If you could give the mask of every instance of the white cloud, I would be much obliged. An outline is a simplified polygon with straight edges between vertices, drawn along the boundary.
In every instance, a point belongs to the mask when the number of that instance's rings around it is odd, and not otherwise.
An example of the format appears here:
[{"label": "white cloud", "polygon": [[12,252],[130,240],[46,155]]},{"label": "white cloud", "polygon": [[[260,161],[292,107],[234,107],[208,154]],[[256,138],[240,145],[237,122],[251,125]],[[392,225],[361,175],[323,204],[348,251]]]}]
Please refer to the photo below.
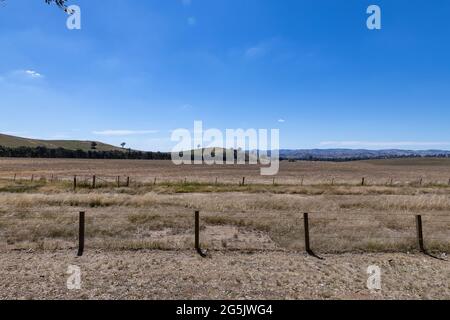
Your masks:
[{"label": "white cloud", "polygon": [[346,147],[353,148],[357,147],[362,148],[370,147],[381,148],[391,148],[414,147],[437,147],[450,146],[450,142],[434,142],[404,141],[369,141],[325,141],[320,143],[320,146],[337,147]]},{"label": "white cloud", "polygon": [[21,69],[23,70],[18,70],[12,71],[2,76],[0,76],[0,80],[7,81],[11,81],[17,80],[22,81],[20,80],[39,79],[44,78],[44,75],[34,70],[30,69]]},{"label": "white cloud", "polygon": [[107,136],[122,136],[141,135],[154,134],[159,132],[156,130],[106,130],[102,131],[95,131],[92,133],[96,135]]},{"label": "white cloud", "polygon": [[283,119],[279,119],[278,122],[281,123],[285,123],[285,120]]},{"label": "white cloud", "polygon": [[43,76],[43,75],[33,70],[24,70],[23,73],[29,77],[34,78],[42,78]]}]

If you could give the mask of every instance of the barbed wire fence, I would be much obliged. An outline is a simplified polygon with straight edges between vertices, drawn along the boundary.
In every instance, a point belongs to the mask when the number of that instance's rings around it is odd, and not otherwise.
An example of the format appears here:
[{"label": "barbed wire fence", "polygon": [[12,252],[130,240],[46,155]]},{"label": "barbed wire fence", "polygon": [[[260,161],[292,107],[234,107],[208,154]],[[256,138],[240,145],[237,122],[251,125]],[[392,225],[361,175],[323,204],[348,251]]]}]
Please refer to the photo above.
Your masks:
[{"label": "barbed wire fence", "polygon": [[[337,216],[326,216],[331,213],[316,211],[311,211],[292,217],[283,217],[275,228],[280,226],[293,229],[289,232],[296,232],[303,241],[303,250],[310,255],[319,258],[315,250],[319,249],[321,253],[335,253],[352,251],[355,244],[360,244],[357,251],[364,251],[365,246],[369,248],[378,241],[381,248],[391,245],[407,244],[408,250],[414,249],[424,254],[437,258],[429,252],[428,245],[432,243],[432,247],[449,248],[450,244],[450,214],[400,214],[392,213],[388,214],[374,213],[341,213]],[[73,244],[73,248],[77,247],[79,256],[83,255],[86,244],[89,249],[89,239],[95,239],[104,237],[108,242],[114,235],[114,231],[110,229],[112,224],[116,224],[118,228],[135,228],[145,224],[145,218],[134,220],[125,215],[121,216],[94,216],[85,211],[81,211],[78,215],[72,215],[56,216],[54,221],[50,222],[44,216],[38,217],[0,217],[0,237],[4,239],[13,236],[7,232],[9,225],[17,225],[26,229],[40,229],[41,233],[33,241],[42,241],[46,239],[55,239],[68,238]],[[209,256],[201,247],[202,241],[208,242],[207,238],[201,236],[201,232],[206,226],[219,224],[227,225],[236,223],[229,219],[224,222],[220,222],[220,215],[214,215],[219,223],[215,223],[210,219],[206,219],[202,222],[199,210],[195,210],[194,215],[190,218],[192,222],[188,229],[192,234],[193,249],[203,257]],[[293,251],[281,247],[269,249],[244,248],[226,248],[225,252],[238,250],[247,251],[252,250],[271,251]],[[398,222],[393,230],[386,230],[380,227],[386,220],[394,218]],[[53,225],[64,226],[71,230],[64,236]],[[134,239],[138,242],[132,249],[139,249],[139,241],[145,242],[145,234]],[[211,251],[223,251],[224,248],[207,247]],[[331,250],[322,250],[324,241],[329,241],[327,246]],[[182,250],[187,248],[174,246],[170,250]],[[125,237],[114,241],[128,241]],[[77,235],[78,245],[74,244]],[[163,247],[153,246],[158,250]],[[185,211],[186,217],[191,215]],[[237,225],[243,225],[241,220]],[[154,219],[149,217],[149,222]],[[147,249],[144,245],[142,249]]]},{"label": "barbed wire fence", "polygon": [[450,187],[450,179],[427,179],[420,177],[416,179],[405,180],[390,178],[373,178],[363,177],[359,179],[355,178],[339,178],[333,177],[316,179],[303,177],[275,178],[268,178],[264,180],[261,178],[256,178],[252,179],[244,176],[240,178],[236,177],[219,178],[219,177],[196,179],[186,177],[182,178],[178,177],[176,178],[164,176],[159,176],[147,177],[140,175],[139,178],[124,174],[120,175],[76,174],[72,175],[50,174],[32,174],[28,175],[20,174],[15,174],[11,176],[1,176],[0,180],[21,183],[29,182],[47,184],[45,183],[72,182],[75,190],[78,187],[88,187],[90,182],[91,188],[112,187],[110,186],[125,187],[134,187],[163,184],[187,184],[230,185],[247,186],[256,185],[280,187],[284,186],[311,187],[329,186],[334,187],[344,186],[375,187],[414,187],[418,188],[435,187]]}]

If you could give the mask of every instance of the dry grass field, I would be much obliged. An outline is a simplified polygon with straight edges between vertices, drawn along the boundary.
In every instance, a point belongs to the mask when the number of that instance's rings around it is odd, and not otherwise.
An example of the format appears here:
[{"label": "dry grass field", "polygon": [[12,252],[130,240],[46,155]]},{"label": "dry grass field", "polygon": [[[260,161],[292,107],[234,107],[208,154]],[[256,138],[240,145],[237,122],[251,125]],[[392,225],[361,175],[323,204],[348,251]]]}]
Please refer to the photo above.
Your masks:
[{"label": "dry grass field", "polygon": [[[422,215],[426,248],[437,257],[445,257],[450,251],[450,159],[412,159],[365,161],[340,163],[322,162],[282,162],[280,172],[275,178],[260,176],[258,166],[176,166],[167,161],[18,159],[0,159],[0,266],[3,276],[0,280],[0,298],[143,298],[147,299],[186,298],[324,298],[376,299],[381,298],[450,298],[450,263],[420,254],[417,249],[415,215]],[[371,264],[378,264],[386,274],[385,285],[380,292],[372,293],[365,288],[365,269]],[[79,265],[86,274],[84,290],[69,292],[65,287],[65,272],[69,264]],[[201,211],[201,245],[210,252],[207,259],[198,258],[193,251],[193,210]],[[304,255],[303,212],[309,212],[312,249],[327,260],[320,260]],[[79,211],[86,211],[86,254],[81,258],[76,258]],[[96,189],[92,188],[92,175],[96,175]],[[73,190],[73,178],[77,175],[77,189]],[[130,176],[130,184],[126,187],[126,178]]]}]

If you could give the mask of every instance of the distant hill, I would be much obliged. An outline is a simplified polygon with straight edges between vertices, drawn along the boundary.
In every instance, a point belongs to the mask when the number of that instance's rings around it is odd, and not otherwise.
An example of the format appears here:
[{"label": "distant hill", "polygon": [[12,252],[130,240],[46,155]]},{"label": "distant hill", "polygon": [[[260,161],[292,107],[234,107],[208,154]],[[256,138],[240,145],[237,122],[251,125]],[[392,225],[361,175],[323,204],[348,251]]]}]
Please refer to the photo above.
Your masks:
[{"label": "distant hill", "polygon": [[[7,157],[58,157],[81,158],[90,157],[122,159],[122,158],[135,159],[171,159],[171,153],[151,152],[145,152],[125,149],[97,141],[61,140],[43,140],[26,138],[0,134],[0,149],[4,148],[0,156]],[[279,151],[281,160],[300,160],[323,161],[346,161],[359,160],[382,159],[409,158],[450,158],[450,151],[440,150],[401,150],[397,149],[381,150],[349,149],[303,149],[293,150],[283,149]],[[96,142],[96,152],[93,154],[91,147],[92,142]],[[210,152],[214,150],[219,153],[221,148],[205,149]],[[33,148],[25,151],[18,149],[20,147]],[[51,150],[46,151],[38,150],[40,146]],[[246,158],[253,157],[253,154],[246,152]],[[64,152],[60,150],[60,153],[57,149],[64,149]],[[5,148],[10,148],[10,150],[5,150]],[[78,152],[80,149],[83,153]]]},{"label": "distant hill", "polygon": [[89,141],[67,140],[41,140],[25,138],[2,134],[0,134],[0,146],[9,148],[28,147],[32,148],[41,147],[45,147],[50,149],[54,149],[61,148],[68,150],[77,150],[90,151],[92,142],[97,142],[96,151],[123,151],[122,148],[96,141]]},{"label": "distant hill", "polygon": [[421,150],[417,151],[413,150],[404,150],[392,149],[386,150],[342,149],[311,149],[309,150],[280,150],[280,157],[284,159],[295,160],[339,160],[343,161],[352,160],[375,159],[407,158],[422,157],[450,157],[450,151],[438,150]]}]

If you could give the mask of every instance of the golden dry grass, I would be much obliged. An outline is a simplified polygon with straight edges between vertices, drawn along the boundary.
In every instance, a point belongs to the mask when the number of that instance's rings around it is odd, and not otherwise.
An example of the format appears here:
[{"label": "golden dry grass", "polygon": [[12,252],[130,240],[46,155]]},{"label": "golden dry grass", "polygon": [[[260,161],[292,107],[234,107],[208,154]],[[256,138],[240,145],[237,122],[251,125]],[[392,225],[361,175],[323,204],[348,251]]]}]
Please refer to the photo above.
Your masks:
[{"label": "golden dry grass", "polygon": [[[414,214],[423,214],[427,248],[436,251],[450,251],[450,187],[442,183],[431,183],[438,175],[442,178],[443,167],[448,173],[447,160],[435,161],[388,161],[385,165],[379,161],[344,163],[282,163],[280,174],[275,179],[260,177],[256,166],[196,166],[180,167],[164,161],[68,160],[0,159],[0,233],[4,249],[69,249],[76,244],[78,211],[87,211],[87,247],[114,250],[159,249],[172,250],[193,248],[193,210],[202,210],[202,245],[211,250],[304,250],[303,213],[309,211],[312,245],[317,252],[394,251],[410,251],[416,249]],[[129,187],[118,187],[113,176],[134,174]],[[98,174],[96,189],[92,189],[92,182],[86,174]],[[78,176],[77,190],[73,191],[73,183],[68,177],[72,174]],[[361,186],[358,176],[365,176],[367,185]],[[387,177],[397,177],[393,184],[384,182]],[[242,176],[246,176],[247,185],[239,185]],[[419,176],[423,179],[421,184],[410,179]],[[209,181],[216,175],[220,177],[219,181]],[[31,173],[34,179],[23,179]],[[324,176],[334,177],[326,182]],[[10,179],[16,173],[16,182]]]},{"label": "golden dry grass", "polygon": [[[450,190],[445,177],[450,175],[448,160],[380,161],[344,163],[282,163],[280,174],[275,179],[259,176],[258,168],[243,166],[219,167],[198,166],[176,167],[169,162],[153,161],[0,159],[0,267],[5,271],[0,283],[0,298],[142,298],[146,299],[195,298],[260,298],[320,298],[378,299],[383,298],[444,298],[449,296],[449,264],[417,254],[415,215],[423,215],[425,246],[437,256],[450,252]],[[370,263],[383,267],[383,290],[375,294],[365,288],[365,269]],[[83,270],[83,290],[74,293],[65,289],[65,272],[68,264],[79,264]],[[193,210],[201,211],[201,246],[209,251],[210,259],[202,260],[193,251]],[[74,258],[77,249],[78,211],[86,211],[86,249],[83,258]],[[304,212],[309,212],[311,244],[313,250],[327,259],[322,261],[304,255]],[[94,173],[99,177],[94,190],[90,178]],[[73,191],[73,174],[78,176],[77,190]],[[123,186],[126,176],[132,177],[130,187]],[[117,188],[116,175],[122,175],[122,186]],[[244,175],[247,185],[238,185]],[[360,186],[363,175],[368,185]],[[11,180],[15,173],[17,181]]]}]

